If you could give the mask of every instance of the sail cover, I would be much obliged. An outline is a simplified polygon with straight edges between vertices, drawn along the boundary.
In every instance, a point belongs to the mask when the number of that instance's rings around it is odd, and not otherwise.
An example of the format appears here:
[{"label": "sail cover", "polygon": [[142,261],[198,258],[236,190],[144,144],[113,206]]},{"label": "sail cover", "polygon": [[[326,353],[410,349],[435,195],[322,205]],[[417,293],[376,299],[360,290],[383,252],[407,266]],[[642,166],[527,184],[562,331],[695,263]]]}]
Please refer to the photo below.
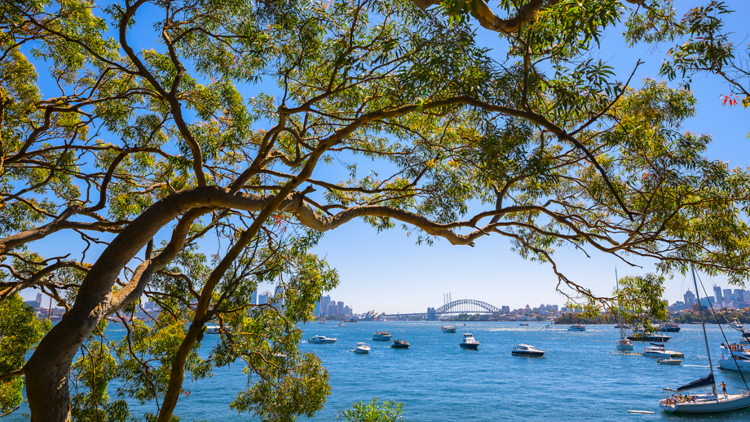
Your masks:
[{"label": "sail cover", "polygon": [[706,387],[714,385],[714,378],[713,374],[709,374],[708,376],[679,387],[676,391],[679,392],[697,389]]}]

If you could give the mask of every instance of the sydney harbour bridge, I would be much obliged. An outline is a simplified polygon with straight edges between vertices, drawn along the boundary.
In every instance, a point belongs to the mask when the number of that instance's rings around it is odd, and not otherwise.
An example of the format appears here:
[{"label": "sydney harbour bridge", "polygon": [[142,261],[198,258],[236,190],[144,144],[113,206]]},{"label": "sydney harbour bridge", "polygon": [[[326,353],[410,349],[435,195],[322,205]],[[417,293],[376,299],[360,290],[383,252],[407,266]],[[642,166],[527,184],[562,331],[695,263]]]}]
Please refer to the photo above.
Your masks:
[{"label": "sydney harbour bridge", "polygon": [[[474,299],[464,299],[452,300],[448,299],[443,305],[437,308],[428,308],[426,313],[410,313],[406,314],[402,313],[398,314],[398,317],[421,316],[429,320],[437,320],[444,316],[462,314],[496,314],[502,312],[501,308],[495,306],[485,302]],[[386,316],[395,316],[397,315],[389,314]]]}]

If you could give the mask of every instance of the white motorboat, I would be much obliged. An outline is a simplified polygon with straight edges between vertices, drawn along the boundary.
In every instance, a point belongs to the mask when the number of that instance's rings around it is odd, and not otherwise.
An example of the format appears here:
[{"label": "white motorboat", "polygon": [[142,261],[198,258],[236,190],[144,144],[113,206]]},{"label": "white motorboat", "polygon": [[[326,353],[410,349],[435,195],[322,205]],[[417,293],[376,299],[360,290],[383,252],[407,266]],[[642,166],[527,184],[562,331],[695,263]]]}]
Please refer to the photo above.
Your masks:
[{"label": "white motorboat", "polygon": [[666,358],[668,359],[659,359],[656,363],[663,365],[680,365],[682,362],[682,360],[678,359]]},{"label": "white motorboat", "polygon": [[616,342],[616,349],[622,351],[630,351],[634,350],[634,346],[632,342],[626,338],[622,338]]},{"label": "white motorboat", "polygon": [[736,317],[732,322],[728,323],[731,327],[740,331],[743,331],[743,326]]},{"label": "white motorboat", "polygon": [[684,354],[681,352],[669,350],[662,345],[652,343],[652,346],[646,347],[644,353],[641,354],[646,357],[669,358],[684,358]]},{"label": "white motorboat", "polygon": [[575,325],[571,325],[568,329],[568,331],[585,331],[585,326],[581,324],[573,324]]},{"label": "white motorboat", "polygon": [[328,338],[324,336],[318,335],[317,335],[309,339],[308,338],[308,343],[315,344],[331,344],[336,342],[338,338]]},{"label": "white motorboat", "polygon": [[542,357],[546,351],[535,349],[532,345],[520,344],[513,349],[512,354],[514,356],[541,357]]},{"label": "white motorboat", "polygon": [[220,334],[220,327],[218,326],[206,326],[205,329],[205,333],[208,334]]},{"label": "white motorboat", "polygon": [[456,328],[453,326],[443,326],[440,330],[444,333],[456,333]]},{"label": "white motorboat", "polygon": [[475,339],[471,333],[465,333],[463,336],[463,340],[460,344],[460,347],[466,349],[477,350],[479,345],[479,342]]},{"label": "white motorboat", "polygon": [[744,373],[750,373],[750,357],[742,355],[734,354],[727,357],[723,356],[720,360],[720,368],[723,369],[736,371]]},{"label": "white motorboat", "polygon": [[[703,310],[701,306],[699,310],[710,371],[708,376],[684,385],[675,390],[667,389],[663,390],[679,393],[678,397],[673,396],[660,400],[659,404],[666,412],[684,414],[694,414],[715,413],[742,409],[750,407],[750,393],[746,391],[736,394],[718,394],[715,382],[711,357],[703,316]],[[711,393],[683,396],[682,392],[711,387]],[[692,272],[696,293],[696,301],[700,303],[699,291],[694,268]]]},{"label": "white motorboat", "polygon": [[363,342],[358,342],[357,345],[353,351],[357,354],[369,354],[369,353],[371,349]]},{"label": "white motorboat", "polygon": [[722,343],[720,347],[730,353],[730,355],[738,355],[743,356],[750,357],[750,347],[740,344],[732,344],[726,345]]},{"label": "white motorboat", "polygon": [[392,337],[391,333],[385,332],[380,332],[380,331],[374,333],[372,339],[376,341],[390,341]]}]

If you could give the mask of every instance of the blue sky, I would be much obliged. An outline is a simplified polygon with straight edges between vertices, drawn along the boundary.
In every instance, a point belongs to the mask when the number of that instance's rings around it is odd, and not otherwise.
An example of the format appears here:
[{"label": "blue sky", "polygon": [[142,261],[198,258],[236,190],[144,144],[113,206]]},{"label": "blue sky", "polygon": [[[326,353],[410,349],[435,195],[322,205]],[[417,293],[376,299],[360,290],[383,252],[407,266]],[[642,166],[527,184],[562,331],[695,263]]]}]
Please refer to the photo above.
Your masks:
[{"label": "blue sky", "polygon": [[[470,298],[482,300],[497,306],[507,305],[516,308],[529,304],[533,307],[542,304],[564,304],[565,300],[555,289],[557,280],[549,265],[526,261],[512,252],[508,241],[496,235],[478,240],[475,247],[455,246],[440,240],[432,246],[416,246],[414,237],[399,229],[379,233],[358,220],[325,234],[315,251],[326,258],[340,272],[341,284],[329,293],[335,301],[342,300],[358,313],[373,309],[380,312],[424,312],[429,305],[435,307],[442,304],[443,293],[451,293],[453,299]],[[747,167],[750,163],[746,135],[750,130],[748,123],[749,110],[721,106],[720,95],[729,93],[728,87],[717,78],[699,76],[694,78],[692,87],[698,100],[697,116],[686,123],[684,130],[712,135],[714,140],[707,152],[708,157],[730,161],[731,166]],[[642,274],[654,270],[653,261],[635,260],[642,268],[631,267],[613,256],[589,250],[590,259],[579,251],[562,247],[554,256],[562,272],[575,282],[591,288],[596,295],[607,295],[613,290],[615,281],[614,272],[616,266],[620,276]],[[602,43],[599,57],[615,69],[620,79],[626,80],[639,59],[645,62],[636,72],[633,85],[637,87],[644,78],[660,79],[658,69],[665,53],[671,45],[627,47],[621,35],[622,28],[612,28]],[[750,15],[750,1],[728,2],[738,10],[728,21],[727,27],[735,29],[737,40],[747,42],[748,30],[743,18]],[[59,234],[34,247],[42,252],[60,249],[61,244],[78,244],[80,240],[68,234]],[[688,283],[680,274],[667,283],[666,298],[671,302],[680,299]],[[503,44],[494,33],[479,30],[479,42],[490,48]],[[693,0],[677,0],[680,11],[706,2]],[[330,168],[319,167],[313,177],[337,171]],[[215,253],[215,243],[206,241],[205,253]],[[706,282],[725,287],[727,282],[720,277]],[[29,298],[36,296],[36,290],[26,290],[22,296]],[[142,16],[138,24],[147,29],[148,17]],[[90,252],[90,258],[101,249],[95,247]],[[273,290],[272,286],[261,286],[260,290]],[[503,51],[499,46],[498,57],[502,59]],[[471,213],[484,210],[477,207]]]}]

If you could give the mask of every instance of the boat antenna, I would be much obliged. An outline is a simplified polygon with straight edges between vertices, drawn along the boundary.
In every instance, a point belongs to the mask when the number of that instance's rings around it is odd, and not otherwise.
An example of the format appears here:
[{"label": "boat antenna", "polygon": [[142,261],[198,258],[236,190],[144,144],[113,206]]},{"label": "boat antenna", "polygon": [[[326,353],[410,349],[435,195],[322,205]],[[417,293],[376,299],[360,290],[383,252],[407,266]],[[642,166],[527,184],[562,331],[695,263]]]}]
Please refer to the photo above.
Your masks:
[{"label": "boat antenna", "polygon": [[741,377],[747,389],[750,390],[742,372],[740,369],[736,359],[734,359],[734,354],[732,350],[729,346],[729,342],[719,322],[718,317],[714,309],[711,305],[710,299],[705,289],[705,286],[700,279],[701,286],[708,300],[711,311],[716,320],[723,337],[727,346],[726,348],[729,352],[733,362],[734,362]]},{"label": "boat antenna", "polygon": [[704,340],[708,357],[709,363],[710,372],[712,381],[712,387],[714,395],[718,396],[715,381],[712,362],[708,343],[707,338],[705,323],[703,319],[702,308],[700,300],[695,271],[692,265],[691,268],[696,291],[696,296],[698,304],[700,317],[704,336]]}]

